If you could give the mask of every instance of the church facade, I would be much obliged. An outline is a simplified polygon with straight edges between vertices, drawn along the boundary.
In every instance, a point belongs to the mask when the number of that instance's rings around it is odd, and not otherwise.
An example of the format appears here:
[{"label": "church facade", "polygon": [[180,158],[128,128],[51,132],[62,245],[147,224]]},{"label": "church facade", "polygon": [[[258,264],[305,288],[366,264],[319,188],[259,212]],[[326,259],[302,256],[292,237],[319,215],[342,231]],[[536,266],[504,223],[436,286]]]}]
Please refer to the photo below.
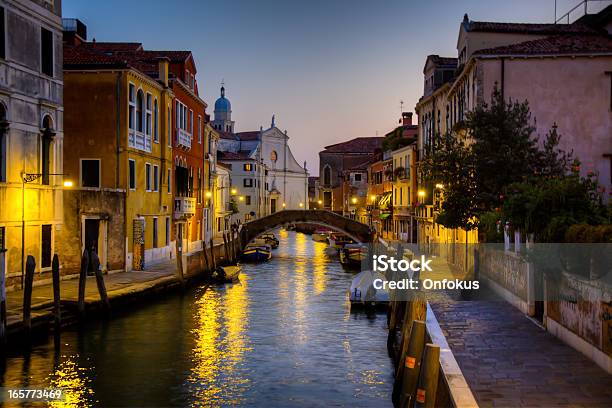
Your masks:
[{"label": "church facade", "polygon": [[236,217],[244,222],[286,209],[308,209],[308,172],[305,163],[301,166],[295,158],[289,146],[289,135],[276,127],[274,115],[269,128],[256,131],[234,132],[234,122],[231,118],[231,104],[225,96],[225,90],[222,86],[220,98],[215,103],[213,126],[220,133],[218,158],[220,162],[227,164],[230,169],[235,201],[239,211]]}]

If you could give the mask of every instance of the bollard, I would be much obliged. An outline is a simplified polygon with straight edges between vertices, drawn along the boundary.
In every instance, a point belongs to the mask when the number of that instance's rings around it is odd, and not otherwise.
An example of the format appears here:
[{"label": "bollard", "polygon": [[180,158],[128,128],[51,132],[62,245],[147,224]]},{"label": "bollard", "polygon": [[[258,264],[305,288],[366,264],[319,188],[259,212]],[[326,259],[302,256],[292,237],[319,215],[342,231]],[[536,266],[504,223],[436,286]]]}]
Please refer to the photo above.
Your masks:
[{"label": "bollard", "polygon": [[6,328],[7,320],[6,297],[6,284],[5,271],[6,259],[5,254],[6,250],[0,247],[0,345],[0,349],[4,351],[4,345],[6,342]]},{"label": "bollard", "polygon": [[183,265],[182,252],[182,246],[178,239],[176,241],[176,246],[177,268],[177,277],[182,287],[183,285],[184,287]]},{"label": "bollard", "polygon": [[53,309],[54,321],[54,325],[57,332],[61,326],[61,321],[60,298],[60,268],[58,255],[54,254],[52,261],[52,271],[53,293],[54,305]]},{"label": "bollard", "polygon": [[415,320],[413,323],[410,338],[408,343],[406,356],[401,363],[403,366],[403,374],[401,380],[401,388],[400,407],[408,407],[413,401],[421,369],[421,364],[423,353],[425,346],[425,336],[426,326],[424,321]]},{"label": "bollard", "polygon": [[34,275],[36,264],[34,257],[30,255],[28,255],[26,263],[25,281],[24,285],[23,310],[23,324],[26,334],[29,335],[31,330],[31,310],[32,290]]},{"label": "bollard", "polygon": [[418,408],[431,408],[435,407],[439,370],[440,346],[428,343],[425,347],[421,371],[419,378],[418,386],[416,391],[415,402],[414,406]]},{"label": "bollard", "polygon": [[92,261],[96,279],[97,286],[103,306],[106,311],[110,311],[110,305],[105,286],[104,279],[100,265],[99,259],[96,253],[92,251]]},{"label": "bollard", "polygon": [[81,266],[79,278],[78,297],[78,311],[81,317],[84,317],[85,313],[85,296],[86,284],[87,272],[89,261],[89,257],[87,249],[85,249],[82,256],[81,262]]},{"label": "bollard", "polygon": [[214,251],[214,243],[212,237],[210,240],[210,248],[212,261],[212,265],[213,271],[216,270],[216,261]]}]

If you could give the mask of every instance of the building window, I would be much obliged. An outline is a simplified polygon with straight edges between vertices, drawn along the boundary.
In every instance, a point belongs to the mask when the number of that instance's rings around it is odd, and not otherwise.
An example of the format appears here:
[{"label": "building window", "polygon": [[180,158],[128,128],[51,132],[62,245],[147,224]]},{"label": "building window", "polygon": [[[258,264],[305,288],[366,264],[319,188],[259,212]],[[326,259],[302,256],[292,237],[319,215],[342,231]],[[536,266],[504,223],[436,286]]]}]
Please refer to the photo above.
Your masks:
[{"label": "building window", "polygon": [[7,140],[6,131],[2,125],[6,123],[6,111],[3,104],[0,103],[0,182],[6,182],[7,178],[7,160],[8,156],[7,151]]},{"label": "building window", "polygon": [[[5,228],[6,227],[2,226],[0,228],[0,251],[4,250],[6,247],[5,241],[6,241],[5,235],[6,233]],[[0,273],[4,273],[4,271],[0,270]]]},{"label": "building window", "polygon": [[189,127],[188,119],[189,113],[186,106],[182,103],[177,100],[176,103],[176,125],[177,129],[181,129],[187,131],[188,131]]},{"label": "building window", "polygon": [[4,8],[0,7],[0,58],[4,59],[6,58],[5,49],[5,45],[6,41],[5,36],[5,25]]},{"label": "building window", "polygon": [[100,177],[101,173],[100,169],[101,163],[99,159],[81,159],[81,186],[84,187],[96,188],[100,188]]},{"label": "building window", "polygon": [[189,133],[193,135],[193,126],[194,128],[193,119],[193,111],[191,110],[189,110]]},{"label": "building window", "polygon": [[158,219],[159,218],[155,217],[153,219],[153,232],[152,230],[153,236],[153,241],[152,246],[153,248],[157,248],[158,246]]},{"label": "building window", "polygon": [[198,143],[202,143],[202,126],[201,121],[202,123],[202,117],[198,115]]},{"label": "building window", "polygon": [[41,27],[41,72],[49,76],[53,77],[53,36],[52,32],[46,29]]},{"label": "building window", "polygon": [[243,181],[244,188],[245,187],[252,187],[253,185],[253,179],[249,178],[245,178]]},{"label": "building window", "polygon": [[144,94],[142,90],[138,90],[137,94],[136,103],[136,130],[140,132],[144,132],[144,122],[143,118],[144,112]]},{"label": "building window", "polygon": [[323,184],[326,186],[330,186],[331,184],[331,169],[330,167],[326,165],[324,169],[324,177]]},{"label": "building window", "polygon": [[147,93],[146,98],[146,135],[151,135],[152,127],[152,95],[149,93]]},{"label": "building window", "polygon": [[41,269],[51,267],[52,253],[52,224],[41,225]]},{"label": "building window", "polygon": [[135,190],[136,188],[136,165],[135,160],[131,159],[130,158],[128,163],[129,165],[129,189],[131,190]]},{"label": "building window", "polygon": [[246,195],[245,198],[245,204],[247,205],[251,205],[251,197],[250,195]]},{"label": "building window", "polygon": [[355,175],[354,173],[354,178],[355,182],[360,182],[362,181],[362,177],[361,177],[362,175],[358,173],[356,173]]},{"label": "building window", "polygon": [[129,83],[129,88],[128,94],[129,100],[129,116],[128,120],[129,124],[129,129],[134,131],[135,127],[136,103],[136,95],[135,88],[134,84]]},{"label": "building window", "polygon": [[198,186],[197,201],[198,203],[202,203],[202,192],[203,194],[202,183],[201,170],[202,169],[198,168]]},{"label": "building window", "polygon": [[155,165],[153,165],[153,191],[157,192],[158,190],[159,192],[159,166]]},{"label": "building window", "polygon": [[171,170],[169,169],[167,169],[167,193],[170,194],[171,192]]},{"label": "building window", "polygon": [[158,123],[158,102],[156,98],[154,101],[153,116],[154,125],[153,123],[154,132],[153,137],[154,135],[154,141],[158,143],[159,142]]},{"label": "building window", "polygon": [[244,171],[253,171],[253,165],[250,163],[245,163],[243,166]]},{"label": "building window", "polygon": [[148,163],[146,163],[145,166],[146,185],[146,191],[151,191],[151,165]]},{"label": "building window", "polygon": [[168,106],[167,111],[167,143],[168,147],[172,147],[172,130],[171,132],[172,126],[172,117],[171,110],[170,106]]},{"label": "building window", "polygon": [[170,236],[171,228],[170,221],[170,217],[166,217],[165,222],[165,245],[168,246],[170,245]]}]

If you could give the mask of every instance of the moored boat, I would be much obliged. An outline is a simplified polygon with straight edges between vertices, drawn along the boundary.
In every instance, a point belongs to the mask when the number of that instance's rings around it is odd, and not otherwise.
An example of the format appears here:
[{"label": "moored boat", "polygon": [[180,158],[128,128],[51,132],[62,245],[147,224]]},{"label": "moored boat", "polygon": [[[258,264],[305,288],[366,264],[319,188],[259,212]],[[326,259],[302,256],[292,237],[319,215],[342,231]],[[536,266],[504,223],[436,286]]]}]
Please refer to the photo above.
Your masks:
[{"label": "moored boat", "polygon": [[264,262],[270,260],[272,256],[272,251],[270,245],[257,243],[255,244],[249,244],[245,249],[242,254],[242,260],[245,262]]},{"label": "moored boat", "polygon": [[318,242],[323,242],[327,243],[328,242],[329,232],[324,230],[316,230],[312,235],[312,237],[313,241]]},{"label": "moored boat", "polygon": [[331,247],[333,247],[338,250],[342,248],[347,244],[355,243],[352,239],[345,235],[340,233],[333,233],[329,235],[329,239],[328,240]]},{"label": "moored boat", "polygon": [[370,270],[366,270],[356,275],[352,281],[349,292],[349,296],[351,304],[351,308],[356,308],[363,307],[370,308],[387,307],[389,302],[389,291],[386,289],[376,289],[374,286],[374,281],[380,278],[381,282],[385,280],[384,275],[379,272],[375,272]]},{"label": "moored boat", "polygon": [[363,261],[365,261],[367,257],[367,248],[360,244],[347,244],[339,250],[339,254],[340,262],[344,267],[354,269],[360,269]]},{"label": "moored boat", "polygon": [[234,265],[236,266],[218,266],[216,270],[212,273],[212,280],[216,283],[222,284],[223,283],[232,283],[239,282],[239,277],[241,270],[240,266]]},{"label": "moored boat", "polygon": [[264,233],[258,238],[264,240],[266,244],[270,245],[272,249],[276,249],[279,245],[279,241],[277,237],[272,233]]}]

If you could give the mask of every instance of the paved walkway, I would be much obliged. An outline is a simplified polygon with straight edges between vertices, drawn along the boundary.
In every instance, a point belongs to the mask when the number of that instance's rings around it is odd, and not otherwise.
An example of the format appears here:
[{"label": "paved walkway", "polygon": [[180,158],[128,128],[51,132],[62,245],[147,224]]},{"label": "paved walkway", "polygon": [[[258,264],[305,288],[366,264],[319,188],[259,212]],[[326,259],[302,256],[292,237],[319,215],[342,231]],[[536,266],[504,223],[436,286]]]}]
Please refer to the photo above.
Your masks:
[{"label": "paved walkway", "polygon": [[[172,259],[149,264],[146,271],[138,271],[122,272],[104,275],[105,284],[109,298],[140,290],[152,285],[160,283],[166,280],[171,281],[175,280],[176,260]],[[33,286],[32,301],[32,315],[35,316],[40,313],[49,313],[47,309],[53,306],[53,291],[52,284]],[[7,292],[7,322],[9,326],[22,320],[23,300],[23,290],[15,290]],[[63,302],[78,302],[78,279],[61,280],[60,291],[60,297]],[[95,276],[87,276],[85,302],[94,302],[100,299]]]},{"label": "paved walkway", "polygon": [[451,348],[478,402],[481,407],[511,407],[536,406],[612,407],[612,377],[589,359],[537,325],[511,305],[501,300],[450,301],[436,302],[431,304]]}]

